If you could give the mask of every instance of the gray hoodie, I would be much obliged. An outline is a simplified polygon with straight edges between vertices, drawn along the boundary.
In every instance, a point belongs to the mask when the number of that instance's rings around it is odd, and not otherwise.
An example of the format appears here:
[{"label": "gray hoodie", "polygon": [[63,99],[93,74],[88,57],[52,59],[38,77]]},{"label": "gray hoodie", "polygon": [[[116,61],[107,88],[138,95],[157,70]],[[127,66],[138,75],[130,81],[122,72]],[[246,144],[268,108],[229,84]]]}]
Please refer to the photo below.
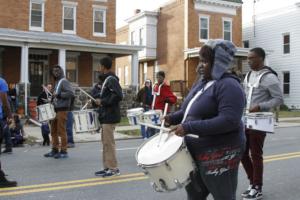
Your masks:
[{"label": "gray hoodie", "polygon": [[53,99],[53,104],[56,111],[68,111],[70,110],[72,105],[71,105],[74,100],[75,95],[74,90],[71,85],[69,81],[64,77],[64,73],[62,69],[60,67],[61,71],[61,75],[56,81],[54,90],[57,95],[57,97]]},{"label": "gray hoodie", "polygon": [[[263,75],[259,83],[258,87],[253,88],[252,96],[251,99],[250,108],[259,105],[261,111],[264,112],[269,111],[273,108],[282,104],[283,104],[283,96],[278,78],[272,73],[268,73],[264,75]],[[247,98],[249,94],[249,90],[248,83],[249,82],[253,85],[258,76],[266,71],[266,69],[263,69],[259,71],[251,71],[250,78],[249,76],[249,81],[246,79],[244,81],[244,87],[246,94]]]}]

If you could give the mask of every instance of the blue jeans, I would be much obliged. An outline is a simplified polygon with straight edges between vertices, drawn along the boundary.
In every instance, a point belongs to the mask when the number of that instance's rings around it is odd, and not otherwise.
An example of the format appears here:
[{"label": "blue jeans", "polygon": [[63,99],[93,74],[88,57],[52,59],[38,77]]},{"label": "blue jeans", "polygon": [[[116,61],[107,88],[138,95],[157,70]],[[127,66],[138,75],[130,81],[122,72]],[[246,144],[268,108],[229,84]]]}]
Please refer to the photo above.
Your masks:
[{"label": "blue jeans", "polygon": [[4,120],[0,120],[2,131],[3,136],[2,137],[4,138],[5,142],[5,148],[7,149],[11,149],[12,147],[11,133],[8,125],[6,121]]},{"label": "blue jeans", "polygon": [[67,118],[66,131],[67,133],[68,143],[70,143],[74,144],[73,135],[73,115],[71,111],[69,113],[68,111]]}]

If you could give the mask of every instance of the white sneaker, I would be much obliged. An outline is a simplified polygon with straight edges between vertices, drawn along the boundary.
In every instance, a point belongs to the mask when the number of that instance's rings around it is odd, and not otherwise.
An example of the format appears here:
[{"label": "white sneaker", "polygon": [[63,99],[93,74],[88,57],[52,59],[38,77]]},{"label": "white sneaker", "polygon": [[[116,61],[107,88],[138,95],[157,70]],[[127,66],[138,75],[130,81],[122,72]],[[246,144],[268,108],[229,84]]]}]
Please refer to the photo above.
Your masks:
[{"label": "white sneaker", "polygon": [[252,188],[252,185],[249,185],[247,189],[247,190],[244,191],[241,195],[242,197],[246,197],[248,195]]},{"label": "white sneaker", "polygon": [[263,191],[259,190],[252,188],[247,196],[242,199],[245,200],[259,200],[263,198],[262,192]]}]

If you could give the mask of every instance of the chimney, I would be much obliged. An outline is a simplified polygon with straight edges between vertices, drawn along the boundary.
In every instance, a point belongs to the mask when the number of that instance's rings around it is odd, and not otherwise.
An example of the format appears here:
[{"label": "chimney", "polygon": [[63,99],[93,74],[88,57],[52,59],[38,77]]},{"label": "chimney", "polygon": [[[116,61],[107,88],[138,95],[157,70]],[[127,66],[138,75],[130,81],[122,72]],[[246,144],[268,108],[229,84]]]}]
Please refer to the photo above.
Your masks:
[{"label": "chimney", "polygon": [[135,9],[135,14],[137,14],[141,12],[141,10],[139,9]]}]

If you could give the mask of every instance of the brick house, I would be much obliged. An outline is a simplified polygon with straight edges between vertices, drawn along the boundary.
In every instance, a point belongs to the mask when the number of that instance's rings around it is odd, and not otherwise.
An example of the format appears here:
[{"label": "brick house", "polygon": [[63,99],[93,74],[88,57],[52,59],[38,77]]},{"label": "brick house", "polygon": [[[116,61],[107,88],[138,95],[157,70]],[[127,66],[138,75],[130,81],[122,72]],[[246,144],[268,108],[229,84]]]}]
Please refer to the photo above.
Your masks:
[{"label": "brick house", "polygon": [[[58,64],[63,67],[67,78],[72,82],[82,87],[91,87],[97,80],[97,73],[99,66],[99,61],[103,56],[108,55],[114,59],[118,57],[127,56],[131,58],[131,66],[138,66],[137,52],[142,48],[136,46],[115,44],[116,38],[115,18],[116,14],[116,0],[16,0],[12,1],[0,0],[0,70],[1,76],[5,78],[8,83],[18,83],[20,86],[20,95],[24,97],[25,105],[27,105],[27,96],[37,96],[41,90],[41,85],[50,82],[49,70],[51,66]],[[137,86],[137,80],[133,78],[130,83]]]},{"label": "brick house", "polygon": [[[155,72],[163,69],[166,73],[166,79],[172,83],[180,82],[185,83],[185,87],[191,87],[196,77],[195,69],[198,63],[198,53],[202,45],[209,39],[223,38],[234,42],[238,48],[234,63],[234,67],[236,71],[241,72],[242,68],[246,61],[246,57],[248,50],[242,47],[242,0],[170,0],[168,3],[154,11],[144,11],[136,10],[136,14],[127,20],[128,25],[117,30],[116,43],[123,44],[141,45],[145,48],[139,52],[139,81],[140,85],[148,78],[155,81]],[[116,60],[116,70],[124,86],[130,83],[130,78],[125,74],[130,74],[129,59],[122,58]],[[174,84],[174,90],[178,90],[178,87]]]}]

